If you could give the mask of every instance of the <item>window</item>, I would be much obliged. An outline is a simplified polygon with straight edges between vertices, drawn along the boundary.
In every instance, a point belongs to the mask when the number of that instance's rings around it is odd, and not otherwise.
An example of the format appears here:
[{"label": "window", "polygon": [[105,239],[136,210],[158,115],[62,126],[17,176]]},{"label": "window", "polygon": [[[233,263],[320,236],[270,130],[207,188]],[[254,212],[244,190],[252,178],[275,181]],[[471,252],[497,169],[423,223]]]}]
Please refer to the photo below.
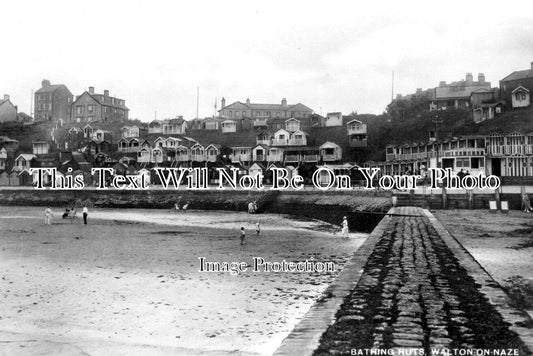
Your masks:
[{"label": "window", "polygon": [[470,168],[470,159],[468,158],[457,158],[456,161],[456,167],[459,168]]},{"label": "window", "polygon": [[279,137],[280,141],[281,140],[285,139],[285,135],[284,134],[280,134]]},{"label": "window", "polygon": [[276,117],[279,118],[280,116],[280,112],[276,112]]},{"label": "window", "polygon": [[473,158],[475,157],[471,158],[471,168],[474,169],[478,169],[484,166],[484,158]]},{"label": "window", "polygon": [[76,106],[76,114],[81,115],[84,113],[84,107],[82,106]]},{"label": "window", "polygon": [[240,112],[237,111],[236,113],[236,117],[240,117]]},{"label": "window", "polygon": [[229,117],[232,118],[232,111],[229,111]]},{"label": "window", "polygon": [[516,100],[519,101],[525,101],[526,99],[526,93],[521,91],[522,92],[517,92],[515,96],[516,96]]},{"label": "window", "polygon": [[242,117],[245,117],[246,116],[246,112],[244,110],[242,113]]},{"label": "window", "polygon": [[88,105],[87,107],[87,111],[90,113],[92,113],[94,109],[94,105]]}]

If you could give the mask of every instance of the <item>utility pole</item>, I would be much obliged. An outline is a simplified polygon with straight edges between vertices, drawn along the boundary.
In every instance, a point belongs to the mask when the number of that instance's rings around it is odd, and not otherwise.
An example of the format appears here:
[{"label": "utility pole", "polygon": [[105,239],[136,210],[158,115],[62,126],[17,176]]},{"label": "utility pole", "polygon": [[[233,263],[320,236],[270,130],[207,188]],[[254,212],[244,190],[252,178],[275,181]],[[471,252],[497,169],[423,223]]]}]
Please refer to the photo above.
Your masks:
[{"label": "utility pole", "polygon": [[196,114],[196,118],[199,118],[199,85],[197,88],[197,99]]},{"label": "utility pole", "polygon": [[30,115],[33,119],[34,118],[33,107],[33,98],[34,94],[33,93],[33,88],[31,91],[30,108]]},{"label": "utility pole", "polygon": [[391,94],[391,103],[394,99],[394,69],[392,72],[392,79]]},{"label": "utility pole", "polygon": [[443,121],[439,119],[439,116],[438,113],[432,121],[435,125],[435,135],[436,153],[436,168],[439,168],[439,152],[438,133],[438,124],[442,123]]}]

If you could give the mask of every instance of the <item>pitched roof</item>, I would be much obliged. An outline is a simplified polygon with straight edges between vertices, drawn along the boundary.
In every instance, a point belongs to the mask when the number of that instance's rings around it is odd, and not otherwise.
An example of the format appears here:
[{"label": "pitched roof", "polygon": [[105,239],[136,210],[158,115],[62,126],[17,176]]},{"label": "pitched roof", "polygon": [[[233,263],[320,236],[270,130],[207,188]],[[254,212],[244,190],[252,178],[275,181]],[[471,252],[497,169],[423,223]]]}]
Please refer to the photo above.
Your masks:
[{"label": "pitched roof", "polygon": [[512,93],[514,94],[516,92],[520,91],[524,91],[528,93],[529,93],[529,90],[523,87],[523,86],[519,86],[513,90]]},{"label": "pitched roof", "polygon": [[522,79],[533,78],[533,69],[526,69],[528,70],[515,71],[504,78],[500,80],[503,81],[509,81]]},{"label": "pitched roof", "polygon": [[41,88],[36,91],[35,94],[45,93],[49,93],[53,92],[61,87],[67,87],[63,84],[57,84],[55,85],[50,85]]},{"label": "pitched roof", "polygon": [[125,110],[129,110],[129,108],[124,105],[120,105],[117,103],[122,102],[126,103],[125,102],[125,100],[114,97],[109,96],[106,98],[111,98],[116,99],[114,104],[110,102],[105,102],[100,99],[104,98],[104,95],[100,94],[92,94],[87,91],[86,91],[78,97],[74,102],[74,103],[85,94],[89,96],[98,103],[103,106],[111,107]]},{"label": "pitched roof", "polygon": [[279,110],[284,111],[295,110],[308,111],[312,112],[313,110],[306,106],[300,103],[295,104],[291,105],[276,104],[256,103],[244,103],[237,101],[228,105],[219,110],[219,112],[225,109],[232,108],[230,107],[234,106],[238,107],[243,106],[251,110],[261,110],[265,111],[272,110],[274,111]]}]

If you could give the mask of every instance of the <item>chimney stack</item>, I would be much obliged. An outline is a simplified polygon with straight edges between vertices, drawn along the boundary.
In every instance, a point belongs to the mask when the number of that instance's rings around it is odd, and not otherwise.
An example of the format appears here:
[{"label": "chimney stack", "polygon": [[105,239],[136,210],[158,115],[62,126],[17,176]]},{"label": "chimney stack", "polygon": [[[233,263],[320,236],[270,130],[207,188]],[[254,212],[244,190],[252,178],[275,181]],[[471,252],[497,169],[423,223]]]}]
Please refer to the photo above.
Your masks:
[{"label": "chimney stack", "polygon": [[250,104],[250,100],[248,97],[246,100],[246,104]]},{"label": "chimney stack", "polygon": [[107,90],[104,90],[104,97],[108,97],[109,95],[109,90],[105,89]]},{"label": "chimney stack", "polygon": [[221,109],[222,109],[226,106],[225,103],[225,98],[223,97],[221,101]]},{"label": "chimney stack", "polygon": [[445,87],[446,85],[446,81],[440,81],[439,83],[439,87]]},{"label": "chimney stack", "polygon": [[90,86],[89,88],[89,92],[90,94],[94,94],[94,87]]},{"label": "chimney stack", "polygon": [[4,100],[10,100],[10,96],[8,94],[4,94]]},{"label": "chimney stack", "polygon": [[287,102],[286,98],[283,98],[281,103],[283,107],[286,107],[287,106]]},{"label": "chimney stack", "polygon": [[41,83],[43,88],[48,87],[51,85],[50,81],[46,79],[43,79]]},{"label": "chimney stack", "polygon": [[531,69],[533,69],[533,62],[530,62]]},{"label": "chimney stack", "polygon": [[466,76],[466,80],[467,84],[471,84],[473,81],[473,77],[472,73],[467,73]]},{"label": "chimney stack", "polygon": [[485,77],[484,73],[479,73],[478,76],[478,83],[481,84],[485,83]]}]

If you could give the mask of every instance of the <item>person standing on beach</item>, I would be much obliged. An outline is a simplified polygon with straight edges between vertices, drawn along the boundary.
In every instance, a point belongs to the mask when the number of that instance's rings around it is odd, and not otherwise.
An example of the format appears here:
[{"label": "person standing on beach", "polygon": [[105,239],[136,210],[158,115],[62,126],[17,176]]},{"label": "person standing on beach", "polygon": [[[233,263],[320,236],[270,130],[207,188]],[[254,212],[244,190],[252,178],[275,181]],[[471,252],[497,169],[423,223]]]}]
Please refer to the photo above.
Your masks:
[{"label": "person standing on beach", "polygon": [[86,205],[83,205],[83,209],[82,211],[83,215],[84,225],[87,225],[88,211],[88,207],[87,209]]},{"label": "person standing on beach", "polygon": [[240,244],[243,245],[245,244],[245,231],[244,227],[241,227],[240,236],[240,240],[241,240]]},{"label": "person standing on beach", "polygon": [[343,237],[348,237],[348,231],[349,233],[347,217],[345,216],[343,217],[342,228],[342,233]]},{"label": "person standing on beach", "polygon": [[46,208],[44,213],[45,219],[45,225],[51,225],[51,220],[53,217],[53,213],[50,207],[47,207],[47,210]]},{"label": "person standing on beach", "polygon": [[524,194],[523,203],[524,208],[524,212],[531,212],[531,205],[530,200],[527,194]]},{"label": "person standing on beach", "polygon": [[260,234],[260,224],[258,221],[256,224],[256,235],[259,236]]}]

